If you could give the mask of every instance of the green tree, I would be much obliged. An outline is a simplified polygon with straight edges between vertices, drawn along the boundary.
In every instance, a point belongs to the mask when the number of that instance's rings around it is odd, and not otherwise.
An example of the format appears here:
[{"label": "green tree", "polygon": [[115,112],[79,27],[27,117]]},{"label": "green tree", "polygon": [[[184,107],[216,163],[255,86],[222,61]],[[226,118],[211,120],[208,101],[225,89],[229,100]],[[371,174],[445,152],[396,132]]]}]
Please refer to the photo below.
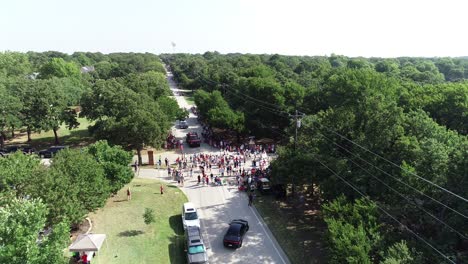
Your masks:
[{"label": "green tree", "polygon": [[110,190],[112,193],[116,193],[119,190],[126,184],[130,182],[133,177],[133,174],[128,164],[130,164],[132,160],[132,153],[123,150],[121,146],[111,146],[105,141],[97,141],[97,142],[87,147],[87,151],[96,158],[96,159],[103,167],[106,178],[109,180]]},{"label": "green tree", "polygon": [[6,76],[19,76],[24,77],[31,72],[31,65],[26,54],[23,53],[6,51],[7,52],[0,52],[0,73],[2,73]]},{"label": "green tree", "polygon": [[18,152],[1,159],[0,160],[0,192],[10,191],[14,192],[19,197],[23,197],[29,194],[28,193],[27,189],[30,184],[31,178],[37,173],[44,170],[44,166],[40,165],[40,160],[36,156],[30,155],[25,155],[20,152]]},{"label": "green tree", "polygon": [[53,77],[63,78],[64,77],[72,77],[76,78],[80,77],[81,73],[79,67],[73,62],[67,62],[61,58],[53,58],[41,67],[39,77],[42,79],[49,79]]},{"label": "green tree", "polygon": [[39,173],[30,179],[31,181],[29,193],[34,197],[40,197],[46,203],[49,210],[48,220],[52,223],[57,223],[66,220],[73,224],[81,222],[84,217],[88,212],[93,211],[103,205],[108,197],[109,193],[109,183],[105,176],[103,168],[92,155],[80,150],[66,149],[61,151],[54,156],[50,169],[45,173]]},{"label": "green tree", "polygon": [[147,95],[154,100],[156,100],[161,97],[171,95],[170,90],[165,75],[159,72],[149,71],[148,72],[136,74],[130,74],[125,77],[125,83],[127,87],[128,87],[137,93],[143,94]]},{"label": "green tree", "polygon": [[377,222],[378,213],[376,204],[364,198],[356,200],[352,203],[348,202],[344,196],[340,196],[335,200],[327,204],[322,207],[325,221],[328,227],[328,241],[331,252],[330,257],[330,263],[372,263],[373,256],[379,248],[382,238],[379,232],[380,225]]},{"label": "green tree", "polygon": [[143,215],[144,220],[145,224],[150,225],[150,224],[155,222],[155,219],[154,210],[150,208],[145,208],[145,211]]},{"label": "green tree", "polygon": [[3,148],[4,142],[7,138],[7,130],[13,127],[20,127],[21,121],[20,116],[20,112],[22,108],[22,104],[20,100],[15,96],[9,93],[5,87],[0,83],[0,147]]},{"label": "green tree", "polygon": [[63,256],[63,250],[69,240],[69,231],[66,223],[59,223],[51,228],[52,232],[46,235],[39,234],[46,229],[46,222],[47,208],[40,200],[34,199],[31,200],[15,198],[11,200],[6,200],[0,199],[0,239],[1,243],[0,252],[0,263],[7,263],[18,264],[29,263],[33,264],[52,263],[66,263],[66,259]]},{"label": "green tree", "polygon": [[405,241],[401,241],[394,244],[390,247],[387,250],[384,255],[384,259],[379,263],[383,264],[409,264],[414,263],[413,260],[414,260],[410,251]]}]

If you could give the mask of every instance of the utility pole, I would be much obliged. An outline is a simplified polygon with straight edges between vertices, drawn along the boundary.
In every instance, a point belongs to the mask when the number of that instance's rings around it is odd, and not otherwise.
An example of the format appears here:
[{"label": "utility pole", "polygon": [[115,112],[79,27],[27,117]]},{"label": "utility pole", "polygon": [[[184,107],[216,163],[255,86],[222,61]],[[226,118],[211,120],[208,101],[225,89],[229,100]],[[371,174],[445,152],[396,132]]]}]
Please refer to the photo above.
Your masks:
[{"label": "utility pole", "polygon": [[[290,115],[290,117],[294,118],[295,127],[294,146],[294,154],[296,154],[297,146],[298,129],[301,125],[301,121],[300,118],[304,117],[305,114],[298,112],[297,107],[296,105],[295,113],[294,115]],[[292,194],[294,197],[295,191],[294,178],[294,174],[292,174]]]}]

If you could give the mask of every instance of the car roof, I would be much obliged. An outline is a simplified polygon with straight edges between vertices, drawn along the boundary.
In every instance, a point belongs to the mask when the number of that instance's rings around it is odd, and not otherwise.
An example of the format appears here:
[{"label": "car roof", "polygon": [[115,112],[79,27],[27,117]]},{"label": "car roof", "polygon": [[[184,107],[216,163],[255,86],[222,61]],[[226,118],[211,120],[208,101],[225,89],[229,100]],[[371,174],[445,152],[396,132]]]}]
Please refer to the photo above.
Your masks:
[{"label": "car roof", "polygon": [[183,207],[185,212],[195,212],[196,210],[196,209],[193,203],[189,202],[185,203],[184,203]]},{"label": "car roof", "polygon": [[231,223],[229,228],[228,231],[235,231],[233,230],[237,231],[241,229],[240,228],[242,227],[242,224],[236,223]]},{"label": "car roof", "polygon": [[235,219],[231,221],[230,225],[236,224],[241,225],[248,225],[248,221],[241,219]]}]

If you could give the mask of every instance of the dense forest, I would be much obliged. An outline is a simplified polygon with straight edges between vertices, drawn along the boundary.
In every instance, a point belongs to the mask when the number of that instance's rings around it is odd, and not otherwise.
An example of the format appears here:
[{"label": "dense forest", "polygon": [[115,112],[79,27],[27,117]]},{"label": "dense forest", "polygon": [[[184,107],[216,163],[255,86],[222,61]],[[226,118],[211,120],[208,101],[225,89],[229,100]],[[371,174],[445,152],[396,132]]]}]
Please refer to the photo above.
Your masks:
[{"label": "dense forest", "polygon": [[[159,56],[170,66],[179,85],[195,92],[194,97],[200,113],[211,126],[230,129],[238,135],[273,138],[284,144],[272,166],[272,181],[277,184],[288,184],[293,198],[295,192],[313,186],[322,205],[322,216],[328,227],[327,237],[330,263],[468,263],[468,138],[468,58],[352,58],[336,55],[325,57],[306,57],[271,55],[220,54],[215,51],[200,55],[178,54],[166,54]],[[294,141],[294,128],[299,126],[296,145]]]},{"label": "dense forest", "polygon": [[68,263],[63,251],[70,241],[70,229],[78,226],[87,214],[103,206],[108,198],[132,180],[134,174],[129,166],[134,155],[128,150],[137,150],[141,162],[141,151],[144,146],[154,146],[158,148],[162,145],[173,122],[180,115],[186,115],[171,95],[161,60],[155,54],[121,53],[109,54],[77,52],[71,55],[57,52],[29,53],[5,52],[0,54],[0,150],[7,141],[14,139],[20,133],[27,133],[27,142],[34,141],[30,134],[43,131],[53,131],[56,137],[48,145],[61,143],[57,131],[61,129],[71,129],[79,126],[78,117],[90,120],[89,131],[93,138],[92,142],[87,142],[59,151],[52,159],[50,167],[43,165],[37,155],[24,155],[22,151],[0,158],[0,263],[38,263]]}]

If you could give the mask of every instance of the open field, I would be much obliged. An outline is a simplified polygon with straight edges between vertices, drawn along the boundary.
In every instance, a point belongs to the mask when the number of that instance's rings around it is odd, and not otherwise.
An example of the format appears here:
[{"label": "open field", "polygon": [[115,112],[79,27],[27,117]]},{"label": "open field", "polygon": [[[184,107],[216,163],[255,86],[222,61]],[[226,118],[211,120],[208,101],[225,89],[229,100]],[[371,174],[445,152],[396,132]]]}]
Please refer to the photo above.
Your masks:
[{"label": "open field", "polygon": [[275,237],[282,248],[288,256],[292,263],[305,263],[309,264],[316,263],[326,263],[324,247],[325,247],[324,234],[326,227],[317,211],[311,208],[298,207],[294,208],[281,201],[276,201],[273,195],[261,195],[257,192],[257,198],[254,203],[256,208]]},{"label": "open field", "polygon": [[[185,263],[183,232],[181,220],[181,212],[182,204],[187,201],[186,196],[175,186],[163,184],[166,192],[161,196],[159,189],[161,182],[154,180],[136,178],[129,184],[132,194],[132,201],[127,201],[126,191],[127,186],[116,195],[109,199],[105,207],[90,215],[93,225],[92,233],[103,233],[107,235],[107,239],[93,263],[105,264],[110,263],[116,264],[139,263]],[[144,223],[143,216],[146,207],[155,211],[155,222],[148,226]]]},{"label": "open field", "polygon": [[[65,145],[73,147],[84,146],[88,145],[94,142],[94,138],[90,135],[88,131],[88,127],[94,123],[85,118],[78,118],[78,122],[81,124],[77,128],[70,130],[63,124],[58,131],[59,140],[61,145]],[[32,133],[31,136],[32,142],[27,144],[30,145],[38,150],[54,145],[54,134],[52,130],[48,131],[39,133]],[[16,137],[8,142],[8,144],[26,144],[27,142],[27,135],[25,131],[21,131]]]}]

